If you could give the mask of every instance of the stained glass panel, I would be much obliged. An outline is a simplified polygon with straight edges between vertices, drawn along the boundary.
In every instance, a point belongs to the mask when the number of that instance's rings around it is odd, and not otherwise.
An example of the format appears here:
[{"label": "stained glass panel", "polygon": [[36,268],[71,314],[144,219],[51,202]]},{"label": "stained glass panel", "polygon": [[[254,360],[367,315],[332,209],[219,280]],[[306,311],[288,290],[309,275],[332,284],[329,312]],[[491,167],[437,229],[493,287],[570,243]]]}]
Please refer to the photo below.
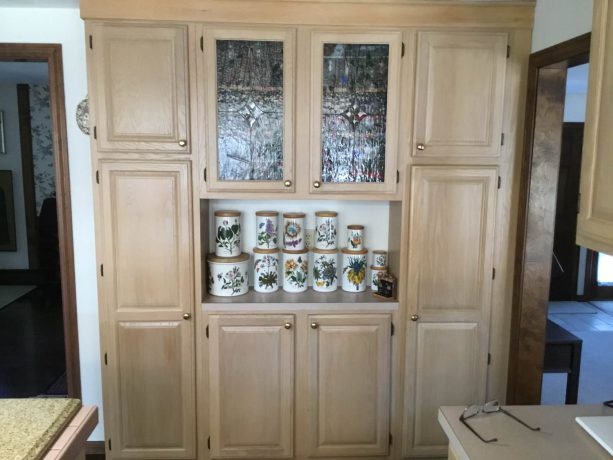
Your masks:
[{"label": "stained glass panel", "polygon": [[389,44],[341,44],[325,43],[323,47],[322,136],[322,181],[339,183],[372,182],[385,182],[385,151]]},{"label": "stained glass panel", "polygon": [[218,179],[223,180],[243,180],[276,181],[283,179],[283,120],[284,116],[283,83],[283,41],[217,40],[217,127]]}]

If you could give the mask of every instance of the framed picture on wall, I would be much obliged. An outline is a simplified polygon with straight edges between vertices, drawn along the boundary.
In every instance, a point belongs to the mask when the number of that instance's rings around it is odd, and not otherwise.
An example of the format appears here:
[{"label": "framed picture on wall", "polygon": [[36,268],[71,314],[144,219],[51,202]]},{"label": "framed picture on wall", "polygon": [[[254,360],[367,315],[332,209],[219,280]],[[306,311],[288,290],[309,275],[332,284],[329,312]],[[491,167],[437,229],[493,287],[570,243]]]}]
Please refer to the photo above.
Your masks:
[{"label": "framed picture on wall", "polygon": [[13,188],[12,171],[8,170],[0,170],[0,251],[17,251],[16,242],[15,216],[14,209],[14,201]]}]

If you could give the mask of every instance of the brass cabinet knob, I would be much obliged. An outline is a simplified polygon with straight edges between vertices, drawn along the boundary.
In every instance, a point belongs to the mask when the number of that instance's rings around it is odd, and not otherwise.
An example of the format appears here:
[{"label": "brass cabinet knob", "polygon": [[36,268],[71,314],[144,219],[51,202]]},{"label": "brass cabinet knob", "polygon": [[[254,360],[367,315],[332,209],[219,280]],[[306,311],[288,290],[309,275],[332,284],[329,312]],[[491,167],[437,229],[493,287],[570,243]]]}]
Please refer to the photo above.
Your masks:
[{"label": "brass cabinet knob", "polygon": [[313,329],[317,329],[318,327],[318,323],[314,322],[311,323],[311,328]]},{"label": "brass cabinet knob", "polygon": [[415,315],[411,315],[411,320],[414,321],[418,321],[419,317],[419,315],[413,314]]},{"label": "brass cabinet knob", "polygon": [[284,182],[284,186],[287,188],[291,187],[292,185],[292,181],[290,180],[285,180]]},{"label": "brass cabinet knob", "polygon": [[179,146],[184,147],[187,145],[187,141],[185,140],[179,140],[178,143]]},{"label": "brass cabinet knob", "polygon": [[313,183],[313,187],[317,189],[321,187],[321,182],[319,181],[314,181]]},{"label": "brass cabinet knob", "polygon": [[183,315],[183,319],[186,320],[190,320],[191,318],[191,314],[189,313],[184,313]]},{"label": "brass cabinet knob", "polygon": [[425,150],[425,145],[422,143],[418,143],[417,145],[417,149],[421,151]]},{"label": "brass cabinet knob", "polygon": [[284,325],[285,329],[291,329],[292,325],[291,323],[287,322]]}]

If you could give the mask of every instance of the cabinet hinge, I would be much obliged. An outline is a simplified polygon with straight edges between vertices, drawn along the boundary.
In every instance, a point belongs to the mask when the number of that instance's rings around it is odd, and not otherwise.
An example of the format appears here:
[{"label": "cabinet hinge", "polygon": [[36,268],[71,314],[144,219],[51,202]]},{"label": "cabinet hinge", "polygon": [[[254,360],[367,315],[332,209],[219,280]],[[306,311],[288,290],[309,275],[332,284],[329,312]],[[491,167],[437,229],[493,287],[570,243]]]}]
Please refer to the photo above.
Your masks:
[{"label": "cabinet hinge", "polygon": [[391,326],[391,336],[394,336],[395,332],[395,327],[392,321]]},{"label": "cabinet hinge", "polygon": [[89,48],[92,49],[93,49],[93,39],[92,35],[89,35]]},{"label": "cabinet hinge", "polygon": [[203,174],[203,178],[206,183],[207,180],[207,168],[204,168]]},{"label": "cabinet hinge", "polygon": [[108,447],[109,451],[113,449],[112,448],[111,440],[109,437],[108,442]]},{"label": "cabinet hinge", "polygon": [[108,360],[107,353],[105,353],[104,356],[104,361],[105,365],[108,365]]},{"label": "cabinet hinge", "polygon": [[211,449],[210,440],[210,435],[207,440],[207,449],[209,450]]},{"label": "cabinet hinge", "polygon": [[581,198],[581,193],[578,193],[577,204],[577,214],[580,214]]},{"label": "cabinet hinge", "polygon": [[206,338],[209,338],[209,325],[207,325],[205,331]]},{"label": "cabinet hinge", "polygon": [[511,49],[510,45],[507,45],[507,51],[506,55],[507,59],[510,57]]},{"label": "cabinet hinge", "polygon": [[496,274],[496,270],[494,267],[492,270],[492,279],[495,279]]},{"label": "cabinet hinge", "polygon": [[391,433],[389,435],[389,445],[391,446],[393,443],[393,437]]},{"label": "cabinet hinge", "polygon": [[504,141],[505,135],[504,133],[501,133],[501,144],[499,145],[503,146],[504,145]]},{"label": "cabinet hinge", "polygon": [[498,176],[497,188],[500,189],[501,187],[501,176]]},{"label": "cabinet hinge", "polygon": [[406,43],[402,42],[401,49],[401,58],[404,57],[405,53],[405,44]]},{"label": "cabinet hinge", "polygon": [[491,363],[491,353],[488,353],[487,360],[487,364],[490,365]]},{"label": "cabinet hinge", "polygon": [[204,50],[204,39],[202,35],[200,38],[200,48],[203,53]]},{"label": "cabinet hinge", "polygon": [[100,266],[100,272],[101,276],[104,276],[104,272],[103,265],[102,263]]},{"label": "cabinet hinge", "polygon": [[398,184],[400,179],[400,175],[399,170],[397,170],[396,179],[396,183]]},{"label": "cabinet hinge", "polygon": [[93,128],[93,133],[94,139],[97,139],[97,128],[95,125]]},{"label": "cabinet hinge", "polygon": [[97,184],[101,183],[99,181],[99,172],[97,169],[95,174],[96,182]]}]

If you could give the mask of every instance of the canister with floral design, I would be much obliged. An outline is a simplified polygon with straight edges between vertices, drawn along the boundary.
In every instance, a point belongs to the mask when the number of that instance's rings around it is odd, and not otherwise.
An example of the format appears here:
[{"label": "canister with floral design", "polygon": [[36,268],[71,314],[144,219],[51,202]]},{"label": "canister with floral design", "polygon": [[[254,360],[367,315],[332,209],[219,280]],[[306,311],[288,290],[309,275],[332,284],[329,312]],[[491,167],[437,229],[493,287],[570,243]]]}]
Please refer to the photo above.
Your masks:
[{"label": "canister with floral design", "polygon": [[277,249],[261,249],[256,247],[253,249],[254,255],[254,273],[253,282],[255,292],[269,293],[277,291],[279,287],[278,277],[279,275],[279,253]]},{"label": "canister with floral design", "polygon": [[306,249],[300,250],[283,249],[283,266],[282,268],[284,276],[283,283],[283,290],[287,292],[294,293],[303,292],[307,290],[308,270],[308,252]]},{"label": "canister with floral design", "polygon": [[304,232],[305,214],[303,213],[291,212],[283,214],[283,240],[285,249],[296,251],[305,249],[305,239]]},{"label": "canister with floral design", "polygon": [[335,249],[321,249],[313,248],[313,290],[320,292],[329,292],[337,290],[338,285],[337,274],[337,269],[338,265],[337,261],[338,257],[338,251]]},{"label": "canister with floral design", "polygon": [[278,248],[278,241],[277,220],[278,212],[274,211],[256,211],[256,247],[260,249],[274,249]]},{"label": "canister with floral design", "polygon": [[381,267],[372,265],[370,268],[371,269],[370,273],[371,275],[370,279],[371,283],[371,288],[374,292],[378,290],[379,282],[379,278],[387,273],[387,266],[385,266]]},{"label": "canister with floral design", "polygon": [[220,257],[214,254],[210,254],[207,258],[208,266],[208,291],[211,295],[218,296],[237,296],[247,293],[249,283],[248,268],[250,256],[246,253],[242,253],[235,257]]},{"label": "canister with floral design", "polygon": [[214,212],[215,220],[215,237],[216,245],[215,254],[220,257],[238,257],[241,253],[240,235],[241,231],[240,218],[241,213],[238,211],[224,211],[220,210]]},{"label": "canister with floral design", "polygon": [[315,214],[316,220],[315,249],[324,249],[324,250],[337,248],[337,212],[331,211],[318,211]]},{"label": "canister with floral design", "polygon": [[361,251],[363,248],[364,225],[347,225],[347,249],[354,251]]},{"label": "canister with floral design", "polygon": [[383,250],[374,250],[373,252],[372,250],[373,258],[373,266],[377,268],[386,267],[387,265],[387,252]]},{"label": "canister with floral design", "polygon": [[366,287],[367,250],[363,249],[358,251],[354,251],[347,248],[342,248],[342,290],[349,292],[361,292],[365,291]]}]

